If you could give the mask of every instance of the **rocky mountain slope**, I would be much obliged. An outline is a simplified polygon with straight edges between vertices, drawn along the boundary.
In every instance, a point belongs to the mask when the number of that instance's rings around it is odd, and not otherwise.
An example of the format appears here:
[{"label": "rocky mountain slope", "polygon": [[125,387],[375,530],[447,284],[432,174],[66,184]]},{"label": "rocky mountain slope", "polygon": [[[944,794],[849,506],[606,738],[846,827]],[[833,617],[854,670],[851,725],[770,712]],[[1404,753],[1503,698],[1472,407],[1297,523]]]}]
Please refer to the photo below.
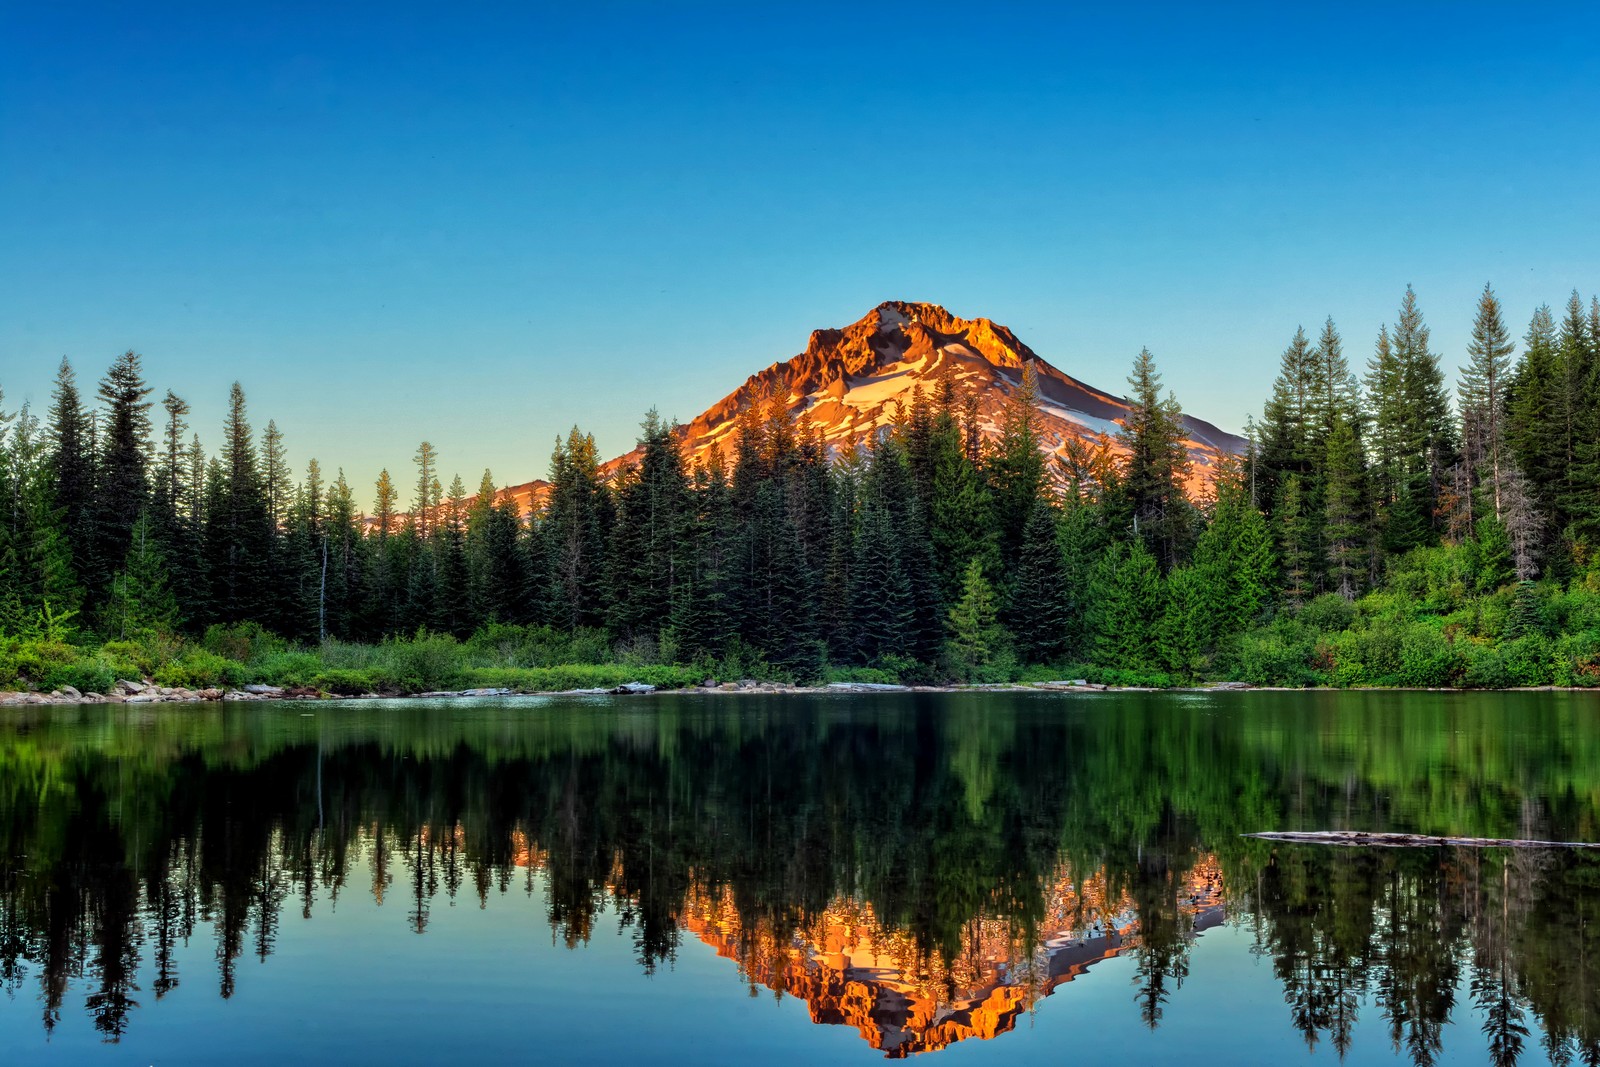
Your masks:
[{"label": "rocky mountain slope", "polygon": [[[916,385],[931,395],[937,378],[948,369],[962,391],[976,392],[979,422],[986,435],[997,435],[1006,400],[1021,382],[1025,363],[1034,365],[1041,393],[1045,450],[1057,456],[1064,454],[1068,440],[1108,436],[1117,452],[1116,433],[1129,411],[1128,401],[1081,382],[1043,360],[1008,328],[985,318],[961,319],[934,304],[888,300],[848,327],[814,331],[804,352],[786,361],[773,363],[682,427],[684,450],[691,462],[704,462],[715,444],[731,457],[739,412],[768,396],[783,397],[798,424],[814,426],[836,452],[850,449],[895,420],[898,411],[909,404]],[[1210,470],[1221,453],[1243,451],[1244,440],[1187,414],[1183,419],[1197,487],[1210,479]],[[506,489],[527,509],[539,499],[544,483],[536,480]],[[636,457],[632,452],[608,462],[608,470],[620,469]]]}]

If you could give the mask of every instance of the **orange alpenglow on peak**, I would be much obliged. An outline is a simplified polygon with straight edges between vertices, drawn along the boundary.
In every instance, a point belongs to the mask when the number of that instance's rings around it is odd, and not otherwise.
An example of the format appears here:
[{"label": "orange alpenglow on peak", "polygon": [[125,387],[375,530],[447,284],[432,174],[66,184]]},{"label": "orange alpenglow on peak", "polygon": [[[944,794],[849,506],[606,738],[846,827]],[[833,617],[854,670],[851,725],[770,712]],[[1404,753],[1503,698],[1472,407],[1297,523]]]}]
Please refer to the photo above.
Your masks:
[{"label": "orange alpenglow on peak", "polygon": [[[887,927],[866,902],[842,897],[780,937],[765,920],[746,926],[728,889],[713,893],[691,891],[680,918],[684,928],[725,958],[736,962],[745,981],[806,1001],[813,1023],[851,1026],[872,1047],[895,1059],[938,1050],[967,1039],[990,1040],[1013,1029],[1023,1013],[1100,962],[1137,947],[1143,942],[1133,901],[1125,892],[1111,894],[1102,871],[1079,880],[1063,865],[1047,885],[1043,922],[1031,937],[1020,935],[1014,923],[999,917],[973,917],[963,949],[955,959],[920,951],[908,932]],[[1186,941],[1223,922],[1225,912],[1220,869],[1209,855],[1171,886],[1177,930]]]},{"label": "orange alpenglow on peak", "polygon": [[[999,436],[1007,401],[1021,384],[1025,367],[1032,365],[1039,389],[1041,449],[1058,460],[1066,458],[1069,445],[1089,444],[1119,456],[1124,450],[1117,435],[1131,408],[1127,400],[1082,383],[1043,360],[1007,327],[985,318],[961,319],[937,304],[894,300],[882,303],[845,328],[814,330],[803,353],[770,365],[679,429],[685,458],[691,463],[708,463],[714,447],[730,460],[740,415],[755,405],[782,405],[801,432],[813,432],[836,455],[845,454],[907,413],[918,390],[931,400],[941,388],[953,388],[960,404],[973,409],[981,436],[991,441]],[[1245,441],[1187,413],[1181,418],[1192,466],[1190,491],[1199,492],[1209,484],[1218,458],[1243,452]],[[504,490],[529,511],[542,497],[543,481],[533,481]],[[609,474],[631,465],[639,457],[636,450],[610,461],[601,469]],[[1047,468],[1058,481],[1065,481],[1064,465],[1052,461]]]}]

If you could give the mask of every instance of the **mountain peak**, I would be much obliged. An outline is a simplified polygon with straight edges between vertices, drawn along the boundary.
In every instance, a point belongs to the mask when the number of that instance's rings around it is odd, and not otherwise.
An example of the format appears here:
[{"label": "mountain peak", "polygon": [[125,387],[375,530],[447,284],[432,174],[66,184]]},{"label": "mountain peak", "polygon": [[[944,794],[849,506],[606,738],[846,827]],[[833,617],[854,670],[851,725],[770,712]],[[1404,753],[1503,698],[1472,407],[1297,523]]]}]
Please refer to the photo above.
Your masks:
[{"label": "mountain peak", "polygon": [[[1046,362],[1005,326],[986,318],[963,319],[932,303],[888,299],[848,326],[814,330],[803,352],[786,361],[772,363],[680,429],[684,455],[690,462],[704,462],[715,446],[730,454],[739,414],[751,406],[776,400],[786,405],[797,423],[810,426],[836,454],[860,445],[877,430],[896,421],[907,408],[918,386],[930,394],[935,381],[949,374],[960,391],[977,397],[979,427],[986,436],[998,436],[1005,402],[1020,383],[1026,363],[1035,367],[1041,402],[1042,449],[1060,457],[1072,439],[1105,437],[1120,452],[1117,434],[1130,409],[1127,400],[1086,385]],[[1194,466],[1194,489],[1209,481],[1211,468],[1222,453],[1242,451],[1244,440],[1186,414],[1182,420]],[[533,483],[510,490],[528,507],[534,496]],[[611,471],[635,461],[637,450],[606,464]],[[1061,477],[1060,464],[1049,464],[1052,476]]]}]

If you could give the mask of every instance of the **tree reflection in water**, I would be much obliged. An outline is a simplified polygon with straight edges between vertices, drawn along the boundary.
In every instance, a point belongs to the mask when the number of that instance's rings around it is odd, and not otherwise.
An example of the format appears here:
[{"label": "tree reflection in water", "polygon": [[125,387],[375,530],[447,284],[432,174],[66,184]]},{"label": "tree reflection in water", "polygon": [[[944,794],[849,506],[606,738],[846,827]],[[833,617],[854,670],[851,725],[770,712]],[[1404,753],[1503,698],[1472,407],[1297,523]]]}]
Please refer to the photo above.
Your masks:
[{"label": "tree reflection in water", "polygon": [[[573,712],[571,705],[319,710],[315,717],[222,709],[150,717],[101,709],[15,716],[0,726],[0,983],[13,998],[37,999],[46,1030],[56,1026],[73,987],[100,1034],[116,1041],[140,1008],[180,987],[175,948],[210,927],[221,997],[233,994],[239,958],[271,956],[284,907],[321,919],[342,892],[404,898],[405,926],[424,935],[437,901],[541,893],[554,937],[578,947],[606,914],[630,933],[638,964],[649,971],[672,959],[687,935],[736,962],[747,983],[805,998],[816,1021],[849,1025],[894,1057],[1000,1033],[1099,959],[1130,953],[1136,978],[1130,1010],[1154,1029],[1182,990],[1196,933],[1226,920],[1249,930],[1282,987],[1290,1021],[1308,1043],[1349,1051],[1363,1014],[1413,1063],[1435,1063],[1451,1023],[1475,1014],[1492,1063],[1514,1063],[1535,1042],[1553,1062],[1600,1061],[1600,980],[1593,951],[1600,864],[1583,852],[1335,848],[1241,839],[1247,830],[1339,827],[1594,840],[1596,791],[1581,769],[1600,766],[1600,731],[1560,693],[1501,699],[1416,694],[1398,726],[1390,697],[1307,697],[1292,711],[1247,694],[1243,700],[1122,697],[1086,705],[1008,696],[762,700],[666,699]],[[134,987],[148,961],[149,990]]]}]

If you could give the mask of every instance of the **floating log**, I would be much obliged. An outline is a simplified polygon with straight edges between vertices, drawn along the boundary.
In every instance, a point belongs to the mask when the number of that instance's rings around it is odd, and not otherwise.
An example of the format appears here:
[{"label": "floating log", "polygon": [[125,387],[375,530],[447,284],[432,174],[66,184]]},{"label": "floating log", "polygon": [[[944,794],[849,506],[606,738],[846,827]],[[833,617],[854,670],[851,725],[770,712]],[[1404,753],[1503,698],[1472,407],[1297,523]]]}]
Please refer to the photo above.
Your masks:
[{"label": "floating log", "polygon": [[1600,843],[1547,841],[1543,840],[1436,836],[1399,833],[1355,831],[1316,831],[1312,832],[1265,832],[1244,834],[1240,836],[1282,842],[1332,845],[1413,848],[1448,846],[1482,848],[1600,849]]}]

